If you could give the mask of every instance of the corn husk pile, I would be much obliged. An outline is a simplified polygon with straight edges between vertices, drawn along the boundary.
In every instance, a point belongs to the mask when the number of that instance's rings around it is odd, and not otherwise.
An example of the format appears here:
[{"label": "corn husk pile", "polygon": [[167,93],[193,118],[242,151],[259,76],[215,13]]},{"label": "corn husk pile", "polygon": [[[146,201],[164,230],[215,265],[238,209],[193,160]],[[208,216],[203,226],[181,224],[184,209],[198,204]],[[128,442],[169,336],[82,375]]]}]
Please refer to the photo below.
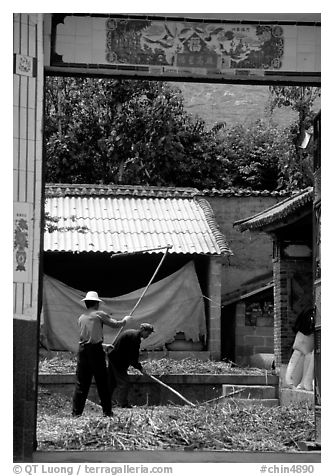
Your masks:
[{"label": "corn husk pile", "polygon": [[48,352],[40,352],[39,367],[39,374],[62,374],[75,373],[76,367],[76,354],[71,352],[60,352],[52,351]]},{"label": "corn husk pile", "polygon": [[284,408],[280,407],[267,408],[257,404],[245,407],[238,406],[237,401],[230,400],[212,404],[202,404],[195,407],[170,405],[151,407],[145,406],[126,409],[114,407],[114,418],[104,418],[100,407],[92,402],[87,401],[83,416],[79,418],[71,418],[71,397],[40,389],[38,404],[37,435],[39,450],[199,450],[298,452],[298,441],[314,441],[314,414],[311,408],[305,404],[292,405]]},{"label": "corn husk pile", "polygon": [[[164,358],[157,360],[149,360],[141,362],[148,373],[160,376],[168,374],[248,374],[263,374],[266,372],[264,369],[239,367],[235,364],[227,362],[195,359],[188,358],[179,360]],[[69,352],[49,352],[41,356],[39,364],[39,374],[62,374],[75,373],[76,367],[76,354]],[[130,366],[129,373],[140,373]]]},{"label": "corn husk pile", "polygon": [[157,375],[174,374],[246,374],[261,374],[265,373],[265,369],[240,367],[235,364],[217,361],[195,359],[189,358],[178,360],[164,358],[157,360],[151,360],[142,362],[148,372],[148,373]]}]

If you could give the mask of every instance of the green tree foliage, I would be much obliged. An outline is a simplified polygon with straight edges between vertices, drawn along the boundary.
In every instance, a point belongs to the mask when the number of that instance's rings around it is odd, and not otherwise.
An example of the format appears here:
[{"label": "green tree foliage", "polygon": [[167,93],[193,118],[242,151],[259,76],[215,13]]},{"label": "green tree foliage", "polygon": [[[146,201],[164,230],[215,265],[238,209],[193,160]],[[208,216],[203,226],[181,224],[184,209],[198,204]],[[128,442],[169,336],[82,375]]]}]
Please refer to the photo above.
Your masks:
[{"label": "green tree foliage", "polygon": [[229,164],[230,185],[237,188],[247,188],[255,190],[270,190],[268,191],[290,188],[288,181],[290,177],[285,175],[285,164],[289,162],[294,150],[288,138],[286,131],[277,127],[270,122],[260,119],[248,125],[238,124],[229,128],[222,139],[223,148],[221,153],[225,159],[225,163]]},{"label": "green tree foliage", "polygon": [[47,161],[46,170],[46,179],[51,182],[90,183],[119,183],[153,185],[188,186],[199,186],[204,182],[209,186],[214,184],[219,164],[217,135],[219,127],[211,131],[205,130],[205,123],[198,118],[194,119],[185,112],[182,97],[179,91],[165,83],[145,81],[115,81],[67,78],[52,78],[47,80],[46,89],[46,124],[45,128]]},{"label": "green tree foliage", "polygon": [[285,164],[285,168],[288,172],[291,180],[297,185],[308,185],[312,183],[313,175],[313,141],[311,140],[309,146],[305,149],[300,148],[301,143],[306,131],[312,134],[313,130],[313,121],[316,114],[314,106],[321,96],[321,88],[308,86],[269,86],[269,98],[267,106],[267,111],[271,114],[277,108],[289,108],[297,113],[297,120],[290,124],[287,130],[290,142],[294,145],[295,153],[289,158],[289,162]]},{"label": "green tree foliage", "polygon": [[269,92],[270,94],[267,108],[271,113],[276,108],[288,107],[297,112],[298,114],[298,119],[299,131],[306,130],[312,126],[315,113],[313,108],[316,100],[320,98],[321,90],[319,87],[299,86],[300,87],[292,86],[269,86]]},{"label": "green tree foliage", "polygon": [[48,181],[57,182],[82,183],[87,182],[92,183],[101,181],[102,177],[107,176],[110,168],[110,158],[104,142],[112,131],[112,112],[115,102],[112,93],[112,83],[74,78],[48,78],[46,84],[46,112],[45,117],[46,159],[46,177]]},{"label": "green tree foliage", "polygon": [[[310,177],[305,174],[294,142],[294,129],[279,129],[271,120],[257,121],[250,125],[238,124],[225,129],[223,123],[218,124],[210,130],[202,119],[192,116],[185,111],[182,95],[178,89],[165,82],[72,78],[47,78],[45,97],[46,180],[50,182],[71,183],[94,183],[196,187],[200,189],[225,188],[245,188],[261,190],[297,189],[309,184]],[[282,93],[272,97],[277,102],[271,107],[282,107]]]}]

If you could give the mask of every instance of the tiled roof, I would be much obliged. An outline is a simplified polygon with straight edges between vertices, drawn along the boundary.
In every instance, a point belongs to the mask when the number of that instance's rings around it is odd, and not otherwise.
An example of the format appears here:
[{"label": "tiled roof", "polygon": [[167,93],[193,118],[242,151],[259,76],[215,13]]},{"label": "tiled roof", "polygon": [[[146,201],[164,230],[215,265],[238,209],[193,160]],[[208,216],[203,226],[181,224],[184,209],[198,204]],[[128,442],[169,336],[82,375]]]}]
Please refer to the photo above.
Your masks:
[{"label": "tiled roof", "polygon": [[256,190],[234,187],[224,189],[214,189],[216,188],[202,190],[198,193],[203,196],[218,197],[291,197],[291,191],[283,190],[275,190],[271,191],[265,190]]},{"label": "tiled roof", "polygon": [[228,255],[232,253],[214,217],[211,206],[205,199],[197,197],[198,191],[191,188],[118,186],[50,184],[46,186],[45,212],[47,217],[53,217],[58,220],[53,230],[44,233],[44,251],[82,252],[87,251],[116,253],[120,252],[129,253],[146,249],[159,248],[149,252],[160,252],[163,246],[172,245],[170,253],[187,254]]},{"label": "tiled roof", "polygon": [[311,204],[313,199],[313,187],[309,187],[301,191],[265,210],[253,216],[234,222],[233,226],[236,226],[240,231],[251,230],[259,230],[269,225],[278,224],[290,216],[300,211]]},{"label": "tiled roof", "polygon": [[168,187],[146,186],[118,185],[78,184],[46,184],[46,196],[63,196],[87,196],[91,197],[100,196],[118,196],[144,197],[163,198],[170,198],[175,197],[180,198],[193,197],[199,194],[198,190],[194,188]]},{"label": "tiled roof", "polygon": [[62,195],[65,193],[78,196],[89,193],[90,196],[97,195],[126,195],[137,196],[168,197],[194,196],[229,197],[291,197],[291,191],[281,190],[267,191],[269,190],[256,190],[234,187],[223,189],[218,189],[214,188],[201,190],[194,188],[168,187],[146,186],[114,185],[98,185],[52,184],[48,184],[49,193]]}]

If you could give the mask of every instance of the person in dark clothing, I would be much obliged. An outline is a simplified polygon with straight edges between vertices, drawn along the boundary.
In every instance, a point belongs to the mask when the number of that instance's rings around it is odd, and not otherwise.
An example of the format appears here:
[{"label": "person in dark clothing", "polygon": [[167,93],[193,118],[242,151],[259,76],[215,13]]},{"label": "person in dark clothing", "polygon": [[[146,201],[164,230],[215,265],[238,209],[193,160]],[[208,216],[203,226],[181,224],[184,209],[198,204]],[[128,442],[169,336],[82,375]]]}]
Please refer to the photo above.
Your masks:
[{"label": "person in dark clothing", "polygon": [[139,330],[130,329],[125,331],[119,336],[111,350],[108,353],[108,369],[111,398],[117,386],[119,389],[119,405],[124,408],[130,408],[131,406],[128,401],[128,394],[130,386],[127,370],[130,365],[144,374],[146,373],[139,361],[139,353],[141,340],[147,338],[154,330],[153,325],[146,323],[142,323]]},{"label": "person in dark clothing", "polygon": [[309,307],[305,309],[297,316],[297,318],[293,327],[293,330],[295,333],[300,332],[305,335],[308,336],[314,333],[314,312],[313,308]]},{"label": "person in dark clothing", "polygon": [[95,291],[89,291],[84,299],[87,310],[79,317],[78,322],[80,330],[79,347],[77,358],[77,362],[75,388],[72,403],[72,416],[79,417],[83,412],[93,376],[94,377],[104,416],[112,416],[112,410],[108,382],[108,376],[105,355],[102,344],[103,340],[103,325],[115,328],[123,327],[131,317],[126,316],[120,321],[112,319],[110,315],[98,308],[101,301]]}]

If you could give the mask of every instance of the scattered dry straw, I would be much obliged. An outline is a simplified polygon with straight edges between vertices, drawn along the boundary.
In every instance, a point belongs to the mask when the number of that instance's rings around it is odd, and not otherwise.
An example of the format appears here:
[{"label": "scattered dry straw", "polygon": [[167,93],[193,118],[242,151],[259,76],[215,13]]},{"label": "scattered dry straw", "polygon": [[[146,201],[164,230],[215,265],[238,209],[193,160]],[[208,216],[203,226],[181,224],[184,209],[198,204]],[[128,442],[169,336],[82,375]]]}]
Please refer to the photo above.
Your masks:
[{"label": "scattered dry straw", "polygon": [[284,452],[298,451],[298,441],[314,441],[314,413],[306,404],[293,405],[285,408],[278,407],[268,408],[256,404],[245,407],[238,406],[237,400],[228,400],[215,404],[203,404],[195,407],[179,406],[135,407],[131,409],[114,408],[114,418],[103,418],[100,407],[88,401],[83,416],[79,418],[71,418],[71,399],[61,394],[52,393],[40,388],[39,394],[37,431],[38,449],[43,450],[182,450],[269,451]]}]

